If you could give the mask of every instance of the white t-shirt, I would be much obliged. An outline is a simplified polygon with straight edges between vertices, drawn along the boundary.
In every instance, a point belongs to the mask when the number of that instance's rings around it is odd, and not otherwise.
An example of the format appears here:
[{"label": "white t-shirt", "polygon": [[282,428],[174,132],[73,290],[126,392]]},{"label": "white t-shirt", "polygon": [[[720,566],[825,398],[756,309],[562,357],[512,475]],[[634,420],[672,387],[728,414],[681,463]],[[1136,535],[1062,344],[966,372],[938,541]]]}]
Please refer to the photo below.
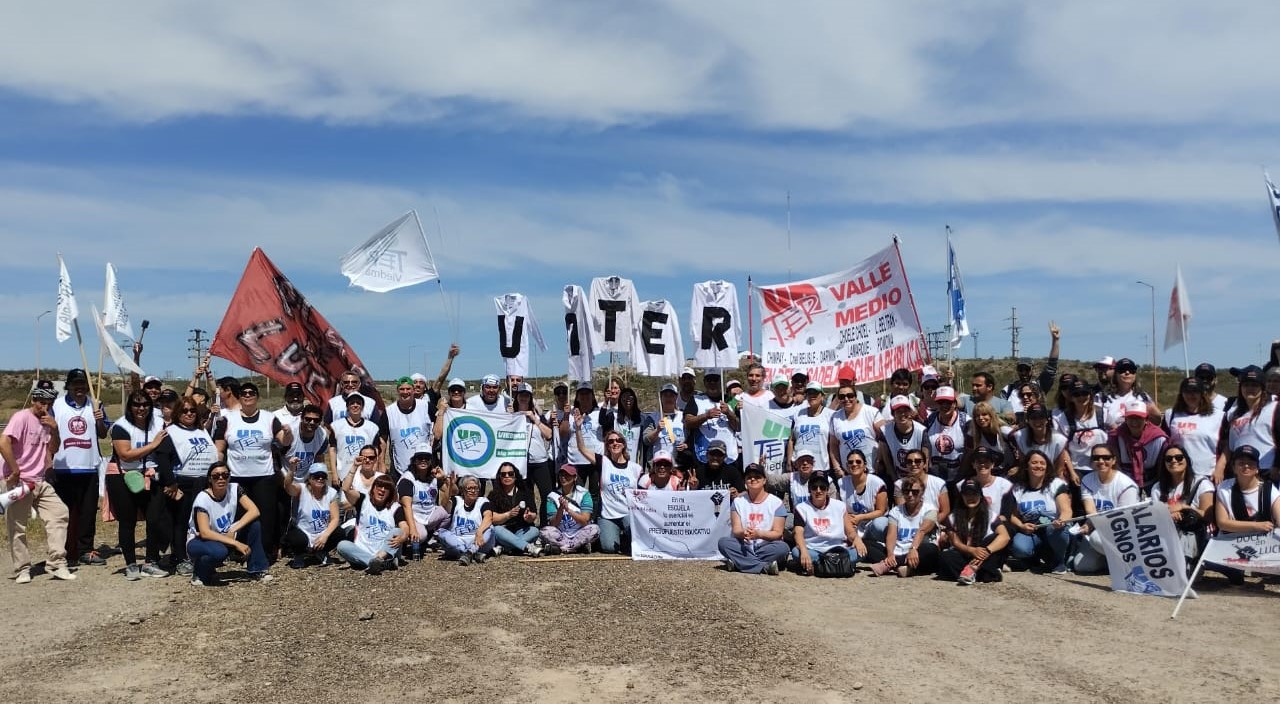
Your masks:
[{"label": "white t-shirt", "polygon": [[[574,419],[570,417],[568,422],[572,433],[581,433],[584,445],[596,455],[601,455],[603,451],[603,440],[600,425],[600,409],[598,408],[588,413],[583,415],[581,428],[577,427]],[[576,438],[571,436],[567,445],[568,463],[576,465],[584,465],[589,464],[578,448]]]},{"label": "white t-shirt", "polygon": [[[1232,504],[1232,490],[1236,483],[1236,479],[1226,479],[1218,488],[1216,492],[1216,499],[1218,503],[1225,507],[1228,516],[1233,520],[1246,520],[1256,515],[1259,510],[1259,500],[1263,484],[1261,480],[1253,490],[1242,490],[1242,498],[1248,515],[1243,517],[1235,515]],[[1277,488],[1273,486],[1270,500],[1274,503],[1278,495]]]},{"label": "white t-shirt", "polygon": [[826,472],[829,468],[829,439],[831,431],[831,424],[834,414],[830,409],[822,407],[817,414],[811,416],[808,408],[798,411],[792,418],[792,438],[794,442],[793,457],[801,450],[810,450],[814,455],[814,471]]},{"label": "white t-shirt", "polygon": [[1105,484],[1101,481],[1099,472],[1092,472],[1081,479],[1081,493],[1083,499],[1093,499],[1097,513],[1138,503],[1141,499],[1139,486],[1131,478],[1117,469],[1113,474],[1112,480]]},{"label": "white t-shirt", "polygon": [[1272,425],[1276,409],[1276,402],[1272,401],[1265,404],[1256,417],[1247,411],[1242,415],[1230,421],[1231,425],[1228,438],[1228,450],[1233,451],[1243,445],[1253,445],[1260,453],[1259,468],[1264,473],[1273,467],[1275,455],[1275,447],[1272,430]]},{"label": "white t-shirt", "polygon": [[[575,486],[571,495],[567,497],[570,503],[570,510],[577,512],[588,510],[592,505],[591,498],[586,488],[581,486]],[[562,514],[560,522],[556,527],[565,536],[570,536],[575,534],[584,527],[577,522],[570,514],[568,510]],[[548,515],[553,517],[558,508],[558,504],[562,494],[558,491],[553,491],[548,494],[545,502]]]},{"label": "white t-shirt", "polygon": [[1059,517],[1057,501],[1058,496],[1069,491],[1067,484],[1062,479],[1052,478],[1037,489],[1032,489],[1020,484],[1014,486],[1013,493],[1020,516],[1025,522],[1036,516],[1040,516],[1055,520]]},{"label": "white t-shirt", "polygon": [[653,445],[654,452],[663,451],[670,453],[673,459],[677,461],[675,447],[685,442],[684,413],[678,410],[668,414],[657,413],[653,415],[654,421],[658,429],[657,438]]},{"label": "white t-shirt", "polygon": [[241,488],[236,484],[229,484],[224,498],[220,501],[212,497],[208,490],[201,491],[195,498],[188,526],[187,543],[199,536],[196,520],[196,514],[202,512],[207,515],[209,528],[215,532],[225,535],[234,522]]},{"label": "white t-shirt", "polygon": [[845,545],[844,518],[848,510],[842,501],[829,500],[825,508],[818,509],[808,502],[796,506],[795,526],[803,526],[806,548],[820,552]]},{"label": "white t-shirt", "polygon": [[409,496],[411,500],[411,510],[414,520],[425,525],[428,521],[433,511],[438,506],[439,488],[436,478],[432,477],[425,481],[419,481],[413,472],[405,472],[400,477],[397,487],[397,494],[401,497]]},{"label": "white t-shirt", "polygon": [[926,519],[936,521],[937,517],[937,510],[935,506],[925,502],[914,516],[908,516],[903,506],[896,506],[889,510],[888,517],[891,530],[896,528],[896,541],[893,553],[896,557],[904,556],[910,551],[912,543]]},{"label": "white t-shirt", "polygon": [[[640,318],[640,304],[632,281],[615,276],[593,278],[590,287],[589,306],[592,349],[595,353],[608,352],[631,353],[632,332]],[[621,305],[622,309],[613,314],[614,328],[608,329],[608,315],[604,306]]]},{"label": "white t-shirt", "polygon": [[1128,393],[1116,396],[1107,396],[1103,404],[1103,417],[1104,423],[1109,430],[1124,423],[1124,410],[1127,406],[1137,403],[1148,404],[1151,400],[1147,393],[1136,394],[1132,389]]},{"label": "white t-shirt", "polygon": [[753,396],[744,390],[737,398],[740,406],[744,404],[762,408],[768,409],[770,401],[773,399],[773,395],[766,389],[762,389],[758,394]]},{"label": "white t-shirt", "polygon": [[[699,431],[693,439],[693,448],[697,459],[701,462],[706,462],[706,452],[710,442],[717,439],[724,441],[726,445],[726,463],[732,463],[737,459],[739,452],[737,439],[729,424],[729,420],[727,414],[722,414],[715,418],[709,418],[699,426]],[[706,396],[698,395],[695,399],[696,408],[691,415],[701,415],[719,405]]]},{"label": "white t-shirt", "polygon": [[[923,496],[923,502],[937,509],[940,505],[940,497],[947,492],[946,482],[939,477],[932,475],[926,475]],[[895,492],[895,496],[902,497],[901,490],[903,478],[894,481]]]},{"label": "white t-shirt", "polygon": [[338,475],[339,481],[344,479],[351,468],[355,458],[363,447],[375,445],[379,429],[377,425],[371,421],[365,420],[358,426],[352,426],[347,418],[334,420],[331,426],[334,435],[333,440],[333,446],[335,450],[335,469]]},{"label": "white t-shirt", "polygon": [[1192,471],[1198,476],[1212,476],[1217,462],[1217,451],[1221,425],[1225,417],[1222,411],[1216,410],[1207,415],[1181,414],[1174,416],[1171,409],[1165,415],[1172,444],[1181,445],[1190,459]]},{"label": "white t-shirt", "polygon": [[317,463],[323,463],[328,447],[328,433],[323,427],[317,427],[310,441],[304,440],[300,431],[295,429],[293,433],[293,442],[285,456],[285,460],[296,457],[298,461],[297,465],[293,472],[293,481],[298,482],[305,482],[312,466]]},{"label": "white t-shirt", "polygon": [[404,513],[398,502],[390,502],[385,508],[379,509],[375,507],[366,494],[358,504],[353,543],[375,554],[384,549],[398,523],[397,516]]},{"label": "white t-shirt", "polygon": [[925,443],[925,428],[922,424],[913,421],[911,433],[905,440],[900,438],[893,422],[882,427],[881,432],[887,446],[898,477],[905,476],[908,470],[905,463],[907,453],[912,450],[920,449]]},{"label": "white t-shirt", "polygon": [[[1210,479],[1197,476],[1193,482],[1192,497],[1184,499],[1183,494],[1183,486],[1180,482],[1174,486],[1166,498],[1158,481],[1152,485],[1150,491],[1153,501],[1166,503],[1171,505],[1178,504],[1185,504],[1193,507],[1198,505],[1202,496],[1214,493],[1214,486]],[[1227,497],[1229,502],[1230,496],[1229,491]]]},{"label": "white t-shirt", "polygon": [[431,452],[433,425],[431,410],[426,399],[414,401],[414,407],[408,412],[402,411],[397,403],[388,404],[385,408],[386,419],[388,428],[393,468],[400,472],[408,471],[411,457],[419,451]]},{"label": "white t-shirt", "polygon": [[[347,406],[344,394],[339,393],[330,398],[327,405],[327,419],[330,424],[348,416]],[[361,414],[366,420],[372,418],[377,409],[376,401],[362,393],[359,394],[363,400],[363,405]]]},{"label": "white t-shirt", "polygon": [[610,519],[620,519],[629,515],[629,492],[636,487],[643,470],[639,465],[633,462],[621,467],[616,466],[612,460],[600,456],[601,469],[600,488],[601,502],[600,517]]},{"label": "white t-shirt", "polygon": [[995,476],[991,484],[981,487],[984,498],[987,503],[989,511],[989,515],[993,517],[1000,515],[1003,505],[1004,497],[1013,490],[1013,484],[1007,479],[1003,477]]},{"label": "white t-shirt", "polygon": [[314,541],[328,526],[331,515],[331,503],[337,500],[338,490],[326,484],[324,495],[318,500],[306,487],[302,490],[297,501],[294,515],[295,523],[299,530],[306,535],[309,541]]},{"label": "white t-shirt", "polygon": [[1065,436],[1053,430],[1053,426],[1049,425],[1049,442],[1041,443],[1034,443],[1031,438],[1031,434],[1028,429],[1023,429],[1013,433],[1009,436],[1020,456],[1025,457],[1031,450],[1038,450],[1046,455],[1052,469],[1061,454],[1067,447],[1067,441]]},{"label": "white t-shirt", "polygon": [[274,461],[271,450],[274,439],[274,425],[277,421],[272,414],[260,411],[253,420],[246,419],[241,413],[234,413],[225,419],[226,426],[222,438],[226,443],[226,461],[233,477],[250,477],[271,476],[274,472]]},{"label": "white t-shirt", "polygon": [[[1053,426],[1056,432],[1067,439],[1066,450],[1075,470],[1081,474],[1092,471],[1091,454],[1094,447],[1108,443],[1108,432],[1099,424],[1096,412],[1076,421],[1074,434],[1071,430],[1071,422],[1063,411],[1056,409],[1053,413]],[[1051,462],[1056,458],[1050,457]]]},{"label": "white t-shirt", "polygon": [[936,416],[925,431],[930,450],[930,460],[934,473],[953,481],[959,477],[961,463],[967,440],[967,419],[958,412],[950,425],[945,425]]},{"label": "white t-shirt", "polygon": [[[733,283],[719,280],[694,283],[692,297],[690,322],[694,351],[693,355],[696,365],[708,368],[736,367],[738,348],[741,331],[736,288]],[[722,333],[726,347],[720,350],[714,342],[712,330],[703,326],[707,308],[719,309],[711,319],[719,322],[727,317],[727,329]]]},{"label": "white t-shirt", "polygon": [[[763,499],[760,503],[752,503],[746,493],[741,494],[733,501],[733,509],[738,515],[743,529],[753,528],[758,532],[771,530],[775,517],[785,517],[786,509],[781,499],[774,495],[766,492]],[[756,538],[751,545],[758,546],[766,541]]]},{"label": "white t-shirt", "polygon": [[467,398],[465,402],[465,408],[468,410],[501,413],[507,412],[508,403],[504,394],[499,393],[495,401],[491,403],[485,402],[481,394],[477,394]]},{"label": "white t-shirt", "polygon": [[643,376],[662,377],[679,375],[685,362],[685,358],[677,313],[668,300],[644,301],[636,315],[637,325],[628,333],[632,335],[630,359],[637,372]]},{"label": "white t-shirt", "polygon": [[467,509],[464,501],[460,496],[454,499],[454,509],[449,526],[449,530],[458,537],[471,538],[475,537],[483,520],[483,513],[488,507],[488,499],[484,497],[478,497],[470,509]]},{"label": "white t-shirt", "polygon": [[839,441],[838,461],[847,469],[847,457],[852,450],[857,449],[862,451],[869,467],[873,465],[876,455],[877,439],[875,426],[878,416],[874,407],[862,403],[851,419],[843,408],[833,412],[830,423],[830,435]]}]

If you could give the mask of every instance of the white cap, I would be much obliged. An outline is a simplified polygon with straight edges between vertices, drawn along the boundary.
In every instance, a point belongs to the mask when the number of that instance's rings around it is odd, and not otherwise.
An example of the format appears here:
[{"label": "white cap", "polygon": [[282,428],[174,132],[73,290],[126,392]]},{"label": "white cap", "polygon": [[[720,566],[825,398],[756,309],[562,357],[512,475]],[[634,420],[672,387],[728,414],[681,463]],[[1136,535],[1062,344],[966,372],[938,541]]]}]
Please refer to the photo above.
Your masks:
[{"label": "white cap", "polygon": [[940,386],[935,393],[935,400],[942,401],[942,400],[955,401],[956,397],[954,388],[947,386]]},{"label": "white cap", "polygon": [[1138,401],[1129,403],[1124,405],[1124,418],[1135,417],[1148,417],[1148,409],[1146,404],[1140,401]]},{"label": "white cap", "polygon": [[895,411],[900,408],[906,408],[913,411],[915,410],[914,406],[908,397],[904,395],[898,395],[891,398],[890,404],[891,411]]},{"label": "white cap", "polygon": [[696,376],[695,370],[691,367],[684,367],[681,373],[681,377],[688,376]]},{"label": "white cap", "polygon": [[428,381],[427,377],[420,373],[416,372],[412,374],[411,373],[410,377],[413,381],[418,382],[416,381],[426,382]]},{"label": "white cap", "polygon": [[447,389],[451,389],[456,387],[461,388],[465,390],[466,386],[465,382],[460,378],[454,378],[448,381]]},{"label": "white cap", "polygon": [[1108,355],[1103,357],[1094,364],[1104,366],[1111,367],[1115,366],[1115,361],[1113,357]]}]

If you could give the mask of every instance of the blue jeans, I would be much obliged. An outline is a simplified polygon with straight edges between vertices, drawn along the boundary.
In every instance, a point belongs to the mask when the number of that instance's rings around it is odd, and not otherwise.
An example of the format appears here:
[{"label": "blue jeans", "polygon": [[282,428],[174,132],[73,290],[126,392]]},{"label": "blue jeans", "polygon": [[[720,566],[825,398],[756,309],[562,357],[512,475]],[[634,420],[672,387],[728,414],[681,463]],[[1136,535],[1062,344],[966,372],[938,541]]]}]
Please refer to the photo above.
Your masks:
[{"label": "blue jeans", "polygon": [[513,531],[502,525],[495,525],[492,529],[494,538],[498,544],[517,553],[524,553],[530,543],[539,537],[539,529],[535,526],[529,526]]},{"label": "blue jeans", "polygon": [[612,554],[618,553],[624,540],[630,541],[630,520],[628,515],[618,519],[600,518],[598,522],[600,544],[602,552]]},{"label": "blue jeans", "polygon": [[1011,556],[1022,560],[1037,558],[1043,559],[1045,563],[1056,569],[1060,567],[1065,568],[1071,537],[1066,528],[1055,529],[1050,526],[1036,531],[1029,535],[1016,530],[1013,534],[1010,550]]},{"label": "blue jeans", "polygon": [[870,521],[870,525],[867,526],[862,536],[865,541],[883,543],[885,540],[885,534],[887,529],[888,521],[887,516],[880,516]]},{"label": "blue jeans", "polygon": [[[378,552],[385,552],[388,558],[395,559],[399,554],[400,548],[391,547],[388,542],[383,542],[377,551],[372,551],[348,540],[342,540],[336,547],[338,554],[354,568],[362,569],[368,566],[371,561],[376,557]],[[388,539],[402,535],[400,528],[395,528],[388,534]]]},{"label": "blue jeans", "polygon": [[753,548],[742,540],[728,535],[718,541],[718,549],[722,556],[729,561],[741,572],[755,574],[759,574],[765,571],[771,563],[775,563],[786,558],[788,546],[781,540],[767,541],[760,545]]},{"label": "blue jeans", "polygon": [[[852,547],[842,547],[848,554],[852,563],[856,565],[860,558],[856,550]],[[821,556],[822,552],[811,548],[806,548],[812,562],[817,563]],[[792,547],[790,554],[794,565],[798,566],[800,557],[799,547]]]},{"label": "blue jeans", "polygon": [[492,552],[495,542],[494,528],[485,530],[483,545],[478,547],[472,535],[460,535],[448,530],[442,530],[437,533],[437,537],[444,546],[444,556],[449,559],[457,559],[463,554],[473,554],[480,551],[488,553]]},{"label": "blue jeans", "polygon": [[[193,566],[193,576],[203,582],[207,582],[213,579],[217,567],[223,564],[228,557],[231,547],[223,543],[197,537],[187,542],[187,555]],[[236,537],[239,541],[247,544],[250,548],[247,564],[247,571],[252,575],[264,573],[268,570],[268,563],[261,539],[261,526],[258,521],[254,521],[239,531]]]}]

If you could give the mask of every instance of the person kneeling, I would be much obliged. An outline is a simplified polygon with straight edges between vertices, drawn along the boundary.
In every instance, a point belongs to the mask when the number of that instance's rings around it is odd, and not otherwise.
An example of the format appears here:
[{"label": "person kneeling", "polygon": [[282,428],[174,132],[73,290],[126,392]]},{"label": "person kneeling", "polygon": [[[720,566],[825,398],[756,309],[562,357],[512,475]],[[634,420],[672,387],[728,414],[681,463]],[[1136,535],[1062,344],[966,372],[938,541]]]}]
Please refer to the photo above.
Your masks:
[{"label": "person kneeling", "polygon": [[456,559],[461,566],[468,566],[474,561],[482,564],[494,548],[493,514],[487,498],[481,497],[479,480],[471,476],[463,477],[459,483],[455,476],[450,476],[450,482],[457,482],[458,490],[452,499],[451,518],[447,528],[439,531],[438,536],[443,548],[445,559]]},{"label": "person kneeling", "polygon": [[[224,563],[233,549],[248,559],[247,570],[251,579],[266,582],[273,578],[267,573],[268,562],[262,543],[258,508],[240,489],[239,485],[229,484],[230,472],[225,462],[219,461],[210,464],[206,478],[208,487],[195,498],[188,528],[187,551],[193,567],[192,586],[213,586],[217,584],[216,568]],[[236,521],[237,508],[243,513]]]},{"label": "person kneeling", "polygon": [[725,568],[753,574],[769,573],[775,576],[779,573],[778,563],[787,556],[787,545],[782,539],[785,532],[786,508],[782,500],[766,490],[766,473],[760,464],[752,463],[744,469],[746,492],[733,499],[731,515],[731,535],[718,540],[718,549],[727,562]]},{"label": "person kneeling", "polygon": [[590,521],[594,505],[592,499],[586,488],[577,485],[577,470],[572,464],[565,464],[560,469],[557,476],[560,491],[548,493],[545,509],[549,517],[547,526],[540,533],[547,544],[543,553],[550,555],[581,550],[589,551],[591,542],[599,535],[599,528]]},{"label": "person kneeling", "polygon": [[293,482],[291,472],[281,471],[281,479],[284,491],[291,497],[295,505],[293,523],[285,534],[283,543],[291,552],[293,556],[289,563],[290,568],[297,569],[305,566],[307,558],[315,559],[321,564],[328,564],[329,553],[338,545],[340,538],[338,529],[339,523],[338,491],[329,484],[327,466],[316,462],[309,470],[305,485]]},{"label": "person kneeling", "polygon": [[[794,532],[795,547],[792,551],[792,564],[801,574],[825,576],[853,576],[853,566],[858,562],[860,553],[865,554],[866,550],[844,503],[830,500],[830,481],[824,474],[814,473],[808,478],[809,501],[796,504]],[[834,550],[841,550],[847,553],[848,560],[847,567],[838,574],[829,575],[817,567],[824,561],[824,554]]]},{"label": "person kneeling", "polygon": [[342,482],[342,493],[355,512],[354,533],[351,540],[342,540],[337,546],[337,552],[354,569],[364,569],[367,574],[376,575],[389,568],[394,568],[401,548],[407,542],[408,526],[403,507],[396,501],[395,482],[385,474],[379,474],[373,481],[367,495],[353,488],[352,483],[358,472],[351,471]]},{"label": "person kneeling", "polygon": [[955,579],[962,585],[970,585],[976,581],[989,582],[998,582],[1002,580],[1001,567],[1005,560],[1010,539],[1008,529],[998,514],[992,517],[980,485],[972,478],[961,483],[960,488],[961,501],[950,517],[951,529],[947,534],[951,545],[940,554],[940,571],[942,576]]}]

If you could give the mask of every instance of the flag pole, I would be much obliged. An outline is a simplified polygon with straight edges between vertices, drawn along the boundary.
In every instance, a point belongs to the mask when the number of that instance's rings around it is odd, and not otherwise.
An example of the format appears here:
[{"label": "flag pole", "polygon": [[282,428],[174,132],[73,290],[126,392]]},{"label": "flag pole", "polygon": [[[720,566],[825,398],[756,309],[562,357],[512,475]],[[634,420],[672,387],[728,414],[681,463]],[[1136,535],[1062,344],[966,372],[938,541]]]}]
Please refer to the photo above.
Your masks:
[{"label": "flag pole", "polygon": [[1184,371],[1186,377],[1190,377],[1191,373],[1189,363],[1189,357],[1187,328],[1189,323],[1189,318],[1183,314],[1181,302],[1181,298],[1187,295],[1184,287],[1179,263],[1177,270],[1177,280],[1179,287],[1179,313],[1181,325],[1180,325],[1184,358]]},{"label": "flag pole", "polygon": [[[951,229],[949,224],[945,224],[945,229],[947,244],[947,315],[945,319],[946,323],[944,329],[955,326],[954,313],[952,309],[952,301],[951,286],[952,279],[951,262],[952,254]],[[948,348],[947,357],[947,366],[949,370],[953,369],[954,347],[949,337],[946,343]],[[952,328],[951,335],[956,335],[958,331]]]},{"label": "flag pole", "polygon": [[[755,359],[754,342],[753,297],[753,284],[751,275],[748,275],[747,282],[747,289],[748,297],[747,301],[748,317],[748,335],[749,339],[748,352]],[[762,360],[757,359],[757,363],[762,364]]]},{"label": "flag pole", "polygon": [[[459,323],[451,314],[447,296],[444,290],[442,281],[428,240],[416,209],[410,209],[422,237],[432,264],[432,268],[436,271],[436,279],[447,321],[449,325],[452,338],[451,343],[458,343]],[[438,232],[443,243],[443,235],[440,227],[438,213],[436,213],[436,221]]]},{"label": "flag pole", "polygon": [[1202,570],[1207,550],[1203,550],[1199,559],[1188,580],[1187,584],[1179,598],[1174,610],[1171,615],[1171,620],[1176,618],[1187,596],[1191,591],[1194,581]]}]

